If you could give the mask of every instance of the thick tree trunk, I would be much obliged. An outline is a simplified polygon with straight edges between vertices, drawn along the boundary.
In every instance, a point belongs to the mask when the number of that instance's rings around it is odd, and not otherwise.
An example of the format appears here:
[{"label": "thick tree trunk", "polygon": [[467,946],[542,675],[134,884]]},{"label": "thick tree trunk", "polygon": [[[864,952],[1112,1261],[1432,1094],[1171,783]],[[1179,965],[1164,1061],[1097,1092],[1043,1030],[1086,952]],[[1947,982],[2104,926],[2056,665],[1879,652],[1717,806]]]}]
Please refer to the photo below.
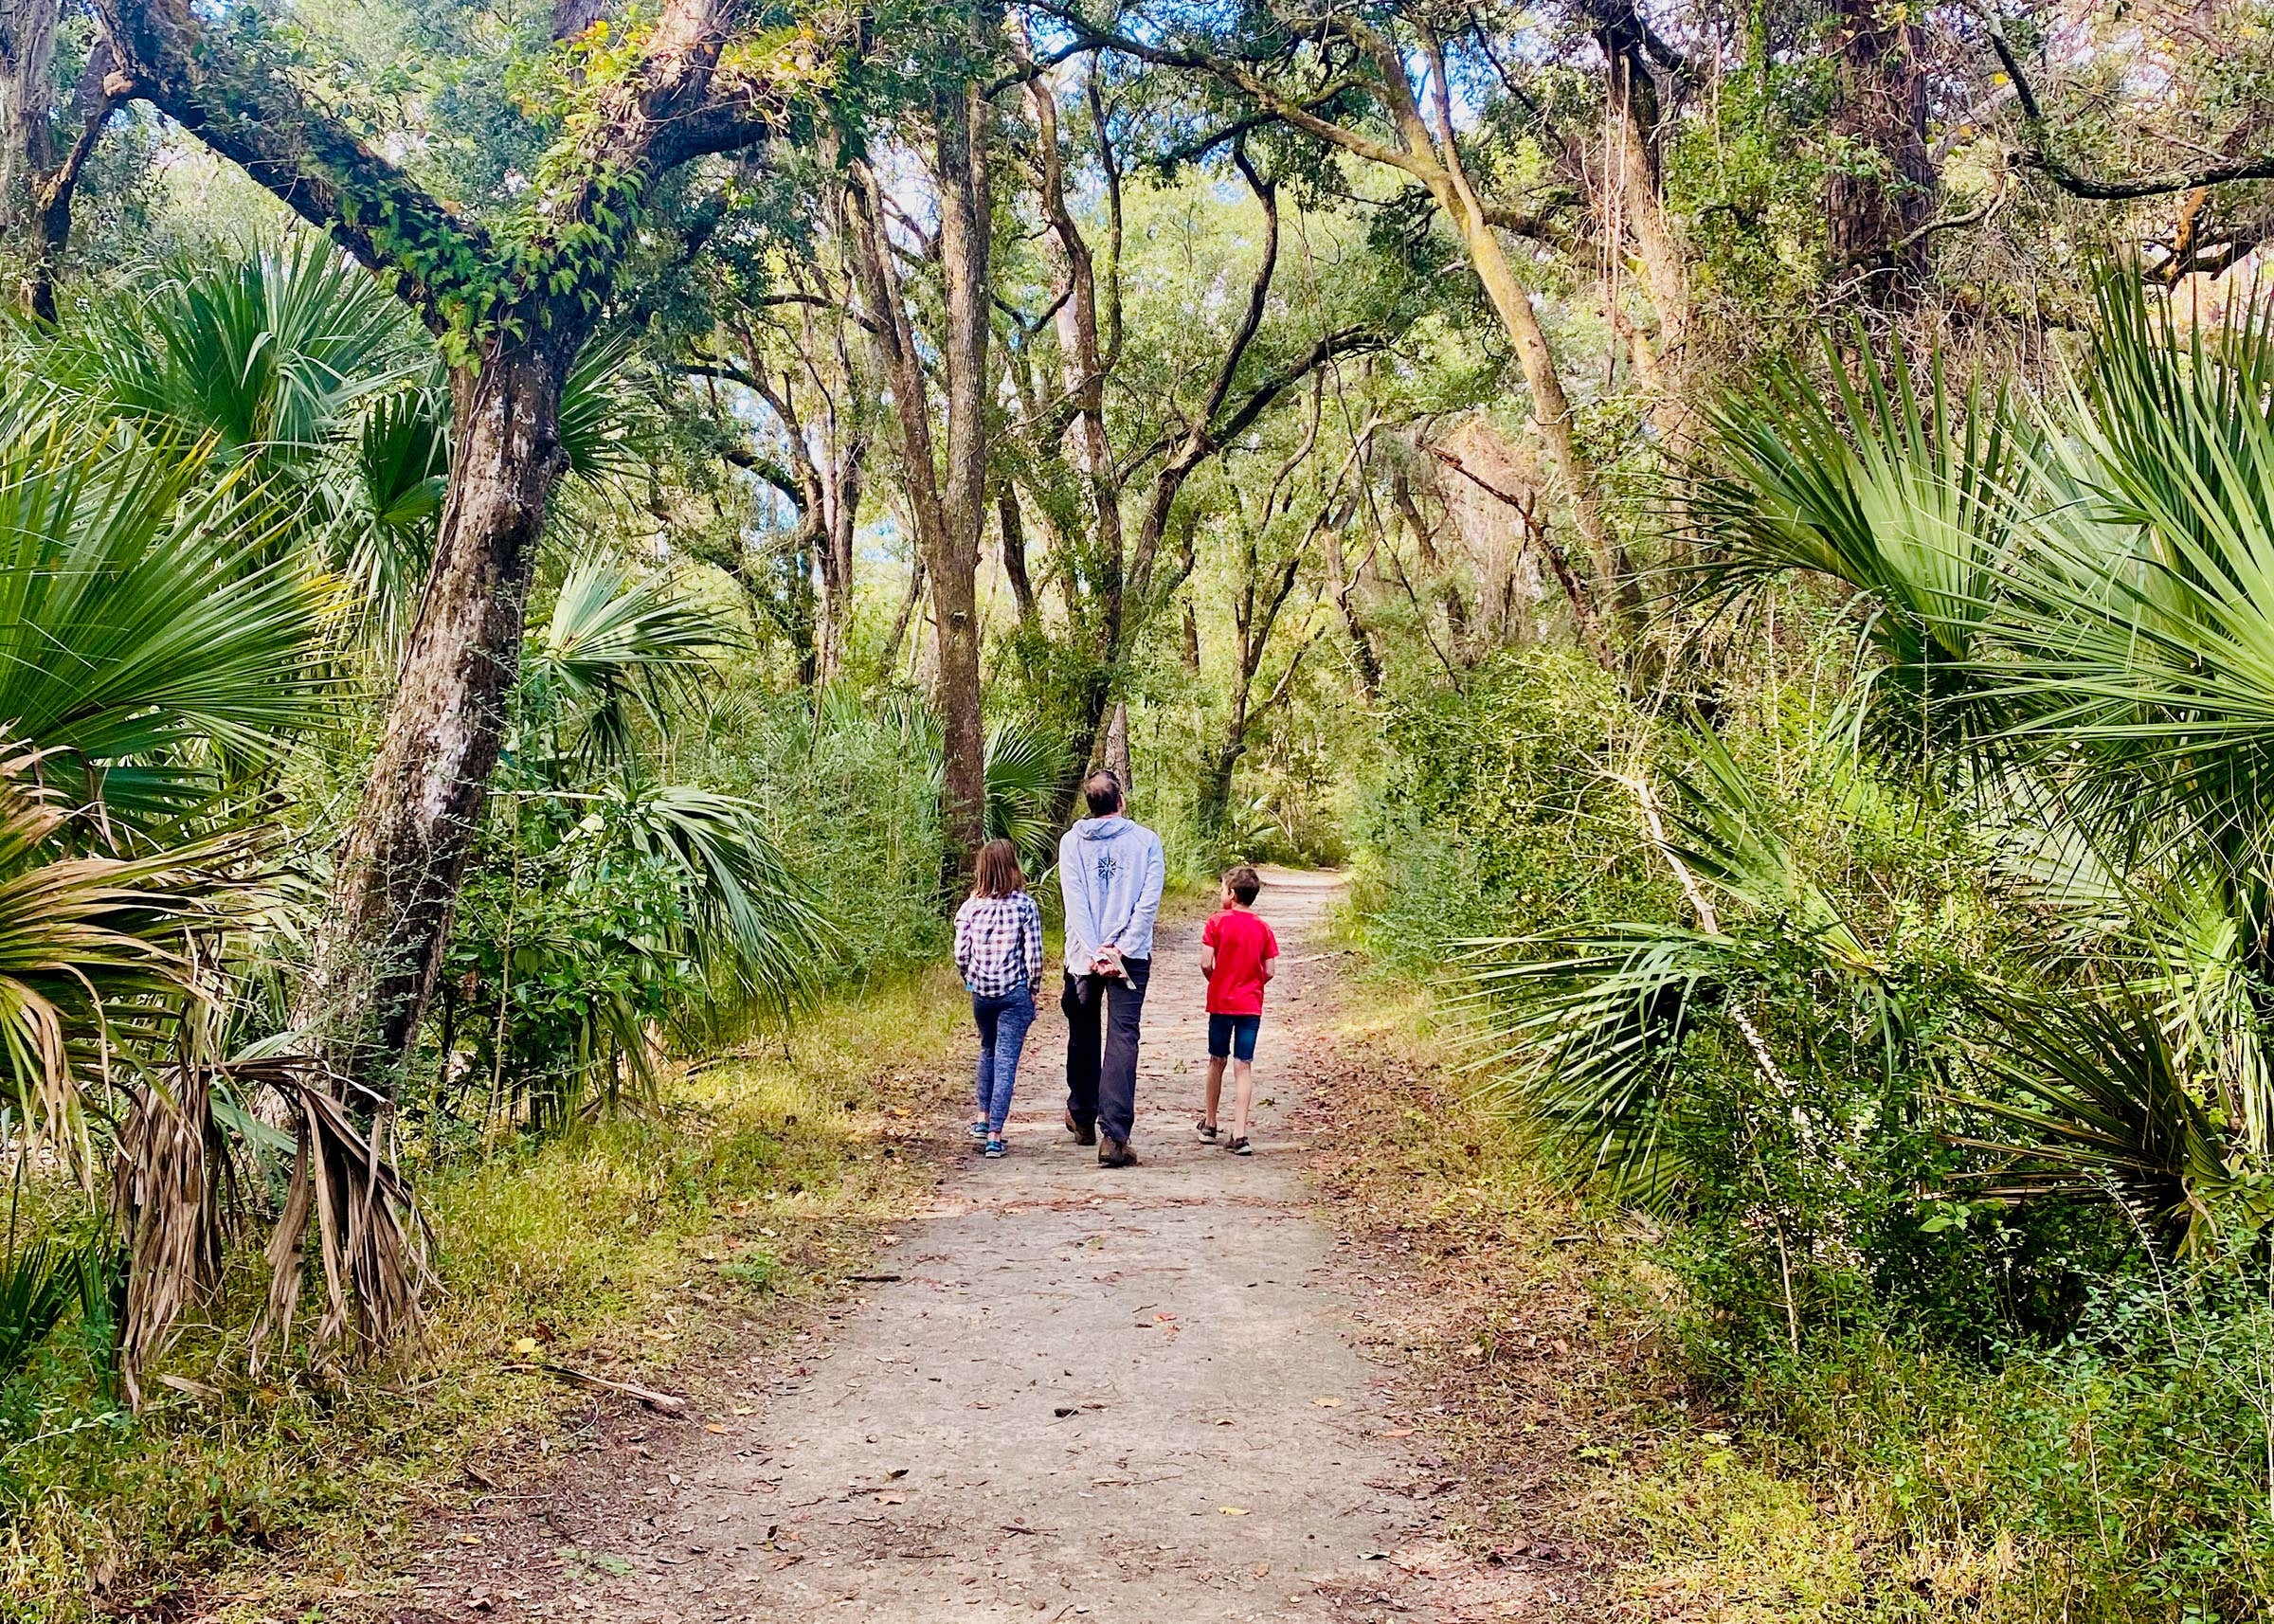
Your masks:
[{"label": "thick tree trunk", "polygon": [[505,351],[452,375],[454,446],[449,488],[424,598],[402,661],[360,806],[343,847],[299,1020],[329,1064],[383,1101],[394,1098],[441,962],[462,874],[482,816],[489,775],[499,755],[510,694],[516,677],[530,579],[551,490],[563,466],[558,433],[559,393],[570,356],[559,346]]},{"label": "thick tree trunk", "polygon": [[1623,218],[1659,324],[1656,351],[1638,334],[1633,346],[1647,387],[1655,397],[1651,417],[1669,453],[1679,456],[1690,441],[1691,422],[1683,383],[1691,334],[1692,313],[1683,251],[1665,211],[1655,136],[1660,110],[1655,85],[1636,56],[1640,21],[1630,7],[1597,35],[1605,56],[1610,136]]},{"label": "thick tree trunk", "polygon": [[53,62],[54,40],[61,10],[59,0],[0,0],[0,231],[15,237],[32,212],[32,192],[52,164],[49,127],[54,106]]},{"label": "thick tree trunk", "polygon": [[1837,69],[1833,129],[1859,156],[1848,168],[1832,170],[1826,182],[1828,249],[1836,275],[1860,277],[1866,298],[1886,309],[1906,309],[1918,301],[1929,266],[1927,239],[1920,234],[1935,207],[1938,177],[1927,141],[1927,88],[1922,31],[1913,22],[1888,20],[1883,0],[1835,0]]},{"label": "thick tree trunk", "polygon": [[941,98],[939,107],[940,252],[946,292],[948,406],[946,473],[939,555],[932,564],[932,586],[936,654],[935,697],[945,742],[946,770],[942,821],[950,875],[968,874],[985,837],[984,736],[981,707],[981,632],[975,578],[986,514],[985,473],[989,422],[986,360],[991,326],[991,194],[986,166],[989,108],[983,85],[975,81]]}]

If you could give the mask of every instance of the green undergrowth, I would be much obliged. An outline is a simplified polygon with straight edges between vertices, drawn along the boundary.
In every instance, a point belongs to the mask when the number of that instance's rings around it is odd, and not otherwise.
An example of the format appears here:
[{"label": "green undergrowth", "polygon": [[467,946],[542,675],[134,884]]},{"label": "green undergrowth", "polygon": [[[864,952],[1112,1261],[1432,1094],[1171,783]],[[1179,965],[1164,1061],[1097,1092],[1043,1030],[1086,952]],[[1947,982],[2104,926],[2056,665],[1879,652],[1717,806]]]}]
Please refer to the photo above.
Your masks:
[{"label": "green undergrowth", "polygon": [[[1863,1306],[1804,1324],[1796,1353],[1732,1325],[1724,1242],[1715,1228],[1623,1210],[1575,1191],[1468,1070],[1445,1004],[1397,970],[1395,947],[1353,998],[1344,1040],[1371,1046],[1365,1077],[1413,1073],[1337,1136],[1360,1150],[1331,1175],[1336,1194],[1392,1236],[1453,1321],[1437,1346],[1449,1358],[1448,1440],[1487,1509],[1471,1534],[1489,1547],[1523,1538],[1574,1540],[1621,1616],[1756,1620],[2209,1621],[2265,1618],[2274,1593],[2274,1505],[2268,1501],[2270,1429],[2274,1429],[2274,1305],[2232,1275],[2142,1268],[2103,1281],[2066,1329],[2034,1338],[1991,1331],[1970,1347],[1928,1332],[1904,1309]],[[1548,1488],[1519,1503],[1496,1487],[1538,1473],[1543,1450],[1561,1456]],[[1345,920],[1345,940],[1367,942],[1364,918]]]},{"label": "green undergrowth", "polygon": [[390,1372],[324,1370],[298,1344],[256,1380],[245,1375],[245,1336],[262,1285],[258,1230],[243,1236],[226,1294],[169,1356],[139,1416],[100,1401],[69,1338],[0,1397],[0,1617],[49,1621],[100,1615],[258,1616],[382,1589],[422,1518],[473,1489],[468,1465],[491,1480],[538,1471],[565,1414],[590,1401],[538,1367],[549,1362],[614,1377],[680,1380],[701,1399],[701,1358],[732,1335],[761,1335],[802,1300],[828,1293],[929,1173],[921,1135],[964,1011],[949,978],[934,971],[819,1008],[788,1038],[673,1074],[656,1112],[591,1123],[463,1165],[428,1168],[419,1185],[434,1236],[426,1345]]}]

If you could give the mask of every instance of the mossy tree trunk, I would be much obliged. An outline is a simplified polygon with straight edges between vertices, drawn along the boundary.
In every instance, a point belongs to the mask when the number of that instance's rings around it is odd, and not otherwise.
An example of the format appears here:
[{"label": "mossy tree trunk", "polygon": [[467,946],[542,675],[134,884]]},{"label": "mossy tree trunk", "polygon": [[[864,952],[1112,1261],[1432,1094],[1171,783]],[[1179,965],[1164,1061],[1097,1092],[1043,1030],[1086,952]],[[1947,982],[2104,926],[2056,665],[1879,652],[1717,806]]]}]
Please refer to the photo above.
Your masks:
[{"label": "mossy tree trunk", "polygon": [[[147,100],[385,279],[437,336],[450,364],[455,436],[445,509],[422,607],[386,709],[380,749],[341,851],[300,1013],[324,1092],[373,1125],[370,1200],[399,1188],[384,1163],[384,1129],[429,998],[502,738],[536,548],[562,463],[557,409],[567,371],[605,314],[656,181],[691,159],[751,146],[782,129],[786,96],[755,69],[720,70],[734,16],[726,0],[665,0],[638,52],[568,90],[582,104],[545,169],[550,179],[519,203],[507,239],[430,192],[313,100],[234,31],[210,29],[191,0],[94,0],[116,67],[109,90]],[[349,1261],[357,1312],[336,1311],[344,1282],[334,1276],[329,1328],[352,1324],[365,1344],[383,1344],[405,1326],[406,1292],[373,1300],[369,1281],[404,1264],[395,1257]],[[347,1119],[311,1099],[299,1113],[302,1179]],[[270,1252],[280,1280],[298,1277],[299,1236],[280,1233]],[[305,1221],[309,1201],[286,1202]]]}]

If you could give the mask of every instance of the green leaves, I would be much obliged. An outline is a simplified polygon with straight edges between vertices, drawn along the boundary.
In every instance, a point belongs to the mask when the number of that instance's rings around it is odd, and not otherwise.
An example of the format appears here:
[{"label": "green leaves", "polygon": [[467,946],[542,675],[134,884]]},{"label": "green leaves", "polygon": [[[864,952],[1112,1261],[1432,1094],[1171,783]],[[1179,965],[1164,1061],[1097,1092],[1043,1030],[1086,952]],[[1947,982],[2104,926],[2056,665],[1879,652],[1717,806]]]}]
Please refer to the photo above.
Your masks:
[{"label": "green leaves", "polygon": [[[744,800],[694,786],[624,788],[609,798],[609,815],[623,851],[659,862],[681,889],[688,907],[688,932],[677,947],[702,967],[714,1005],[756,1003],[780,1014],[818,984],[832,948],[832,932],[819,900],[789,867],[768,834],[760,807]],[[605,878],[605,863],[587,871],[589,879]]]},{"label": "green leaves", "polygon": [[596,554],[573,565],[559,590],[550,618],[524,653],[521,693],[528,724],[557,733],[563,726],[575,730],[570,752],[619,763],[630,756],[635,711],[660,723],[670,693],[682,691],[701,668],[738,641],[734,623],[726,614],[691,599],[667,577],[636,578],[623,563]]},{"label": "green leaves", "polygon": [[2001,1092],[1959,1096],[1958,1103],[2013,1133],[2008,1140],[1959,1134],[1956,1142],[1997,1156],[2000,1164],[1975,1177],[1984,1193],[2011,1200],[2054,1194],[2118,1196],[2148,1236],[2175,1254],[2200,1245],[2215,1217],[2211,1198],[2239,1184],[2225,1159],[2224,1140],[2155,1012],[2130,1000],[2053,1001],[2002,989],[1976,1001],[1988,1030],[1976,1045],[1976,1062]]},{"label": "green leaves", "polygon": [[322,692],[316,661],[331,593],[287,556],[262,566],[278,520],[261,490],[240,474],[207,482],[201,458],[166,459],[45,417],[0,421],[0,728],[45,752],[44,774],[107,819],[135,829],[153,826],[271,764],[293,732],[320,721]]},{"label": "green leaves", "polygon": [[1735,597],[1796,568],[1844,583],[1857,590],[1864,636],[1885,663],[1862,683],[1863,713],[1878,745],[1919,762],[1940,746],[1981,736],[1991,682],[1976,666],[1997,597],[1999,572],[2027,530],[2033,436],[2001,395],[1976,385],[1954,393],[1938,354],[1921,376],[1900,352],[1883,368],[1866,345],[1856,382],[1828,341],[1829,397],[1797,362],[1775,362],[1757,388],[1730,395],[1712,410],[1686,500],[1703,550],[1694,570],[1711,594]]},{"label": "green leaves", "polygon": [[75,1245],[56,1236],[42,1236],[0,1256],[0,1384],[16,1376],[75,1305],[97,1310],[105,1306],[102,1298],[113,1242],[99,1233]]},{"label": "green leaves", "polygon": [[318,457],[361,402],[420,378],[433,369],[432,352],[406,311],[365,272],[320,237],[305,234],[236,259],[178,265],[136,305],[109,305],[63,335],[49,359],[63,389],[99,412],[122,416],[156,442],[185,446],[208,442],[224,465],[248,458],[271,472]]}]

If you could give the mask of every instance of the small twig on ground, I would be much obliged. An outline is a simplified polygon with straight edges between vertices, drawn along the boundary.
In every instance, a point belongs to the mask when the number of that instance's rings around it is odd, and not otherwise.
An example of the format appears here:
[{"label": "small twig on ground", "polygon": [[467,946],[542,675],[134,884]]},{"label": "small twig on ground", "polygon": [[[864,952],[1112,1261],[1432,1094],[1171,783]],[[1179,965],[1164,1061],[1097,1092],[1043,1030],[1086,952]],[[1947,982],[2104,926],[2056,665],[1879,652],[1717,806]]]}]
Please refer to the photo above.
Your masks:
[{"label": "small twig on ground", "polygon": [[556,1363],[544,1362],[535,1364],[508,1365],[510,1369],[539,1370],[581,1386],[631,1398],[660,1413],[677,1416],[686,1413],[688,1400],[684,1398],[629,1382],[605,1378]]}]

